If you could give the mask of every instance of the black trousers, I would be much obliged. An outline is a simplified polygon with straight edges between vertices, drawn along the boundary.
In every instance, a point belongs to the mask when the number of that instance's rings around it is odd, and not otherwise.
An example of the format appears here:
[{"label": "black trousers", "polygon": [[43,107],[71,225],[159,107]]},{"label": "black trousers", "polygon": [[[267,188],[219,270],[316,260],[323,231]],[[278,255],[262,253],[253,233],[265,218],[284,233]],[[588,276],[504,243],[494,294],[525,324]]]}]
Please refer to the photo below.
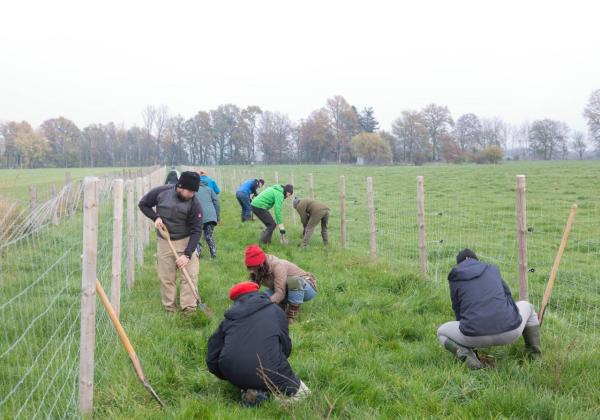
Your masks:
[{"label": "black trousers", "polygon": [[260,244],[266,244],[271,243],[272,235],[276,227],[276,223],[269,211],[259,208],[252,206],[252,211],[257,217],[265,226],[260,238]]}]

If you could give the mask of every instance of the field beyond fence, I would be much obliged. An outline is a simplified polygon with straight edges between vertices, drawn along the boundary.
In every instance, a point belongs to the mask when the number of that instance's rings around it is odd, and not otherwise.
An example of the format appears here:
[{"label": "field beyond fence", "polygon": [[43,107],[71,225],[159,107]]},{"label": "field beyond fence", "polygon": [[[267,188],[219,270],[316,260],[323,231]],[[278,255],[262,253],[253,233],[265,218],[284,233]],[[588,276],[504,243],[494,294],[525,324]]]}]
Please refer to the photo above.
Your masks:
[{"label": "field beyond fence", "polygon": [[[194,336],[194,351],[203,351],[206,337],[226,306],[225,290],[243,271],[240,260],[245,244],[258,240],[259,225],[241,225],[234,195],[239,184],[249,178],[264,178],[267,185],[293,183],[297,197],[313,197],[330,205],[330,252],[321,248],[318,230],[313,237],[310,249],[303,253],[296,247],[302,227],[289,199],[284,202],[284,222],[293,242],[290,246],[272,245],[270,252],[301,260],[318,276],[321,287],[318,302],[308,309],[311,317],[294,338],[313,342],[318,330],[344,341],[343,319],[346,312],[370,311],[377,328],[388,331],[383,324],[396,325],[409,298],[428,302],[412,316],[433,311],[426,324],[405,327],[382,334],[386,358],[403,352],[390,343],[402,342],[406,347],[425,340],[428,355],[438,351],[434,326],[442,317],[451,315],[445,279],[461,249],[469,246],[485,261],[498,265],[516,299],[520,294],[539,308],[572,205],[579,205],[544,323],[544,340],[554,349],[572,348],[576,358],[597,347],[600,305],[600,175],[594,162],[542,162],[483,166],[366,167],[348,166],[305,166],[205,167],[223,189],[224,225],[216,230],[220,258],[200,273],[200,288],[208,304],[217,308],[217,319],[194,324],[201,337]],[[138,406],[148,404],[142,390],[133,407],[119,395],[120,378],[114,366],[128,366],[116,361],[125,359],[109,319],[96,301],[92,280],[99,279],[118,312],[127,313],[129,325],[141,342],[149,326],[144,318],[132,318],[138,279],[153,270],[151,223],[137,210],[137,201],[148,190],[165,182],[166,167],[145,169],[142,173],[115,173],[86,182],[71,181],[31,200],[31,189],[23,187],[15,197],[0,199],[0,320],[4,328],[0,340],[0,418],[69,417],[93,411],[103,417],[132,415],[161,417],[158,411],[145,412]],[[401,415],[402,409],[387,400],[394,392],[394,378],[374,378],[387,384],[372,401],[355,394],[349,382],[325,386],[321,377],[313,377],[314,391],[323,386],[322,394],[341,398],[335,415],[349,417]],[[504,408],[466,406],[443,393],[443,401],[451,400],[451,412],[436,403],[414,403],[419,415],[493,416],[498,412],[511,416]],[[588,416],[600,402],[597,389],[579,397],[576,383],[564,391],[559,384],[548,400],[565,397],[564,407],[579,404]],[[318,345],[314,353],[301,345],[297,361],[303,376],[320,369],[335,369]],[[364,281],[371,282],[343,305],[328,307],[342,293],[353,293],[344,284]],[[194,398],[204,402],[201,387],[210,381],[207,371],[199,370],[191,380]],[[319,396],[303,413],[307,417],[325,416],[327,404]],[[385,317],[369,305],[378,299],[386,300]],[[152,353],[164,351],[174,343],[153,342]],[[417,285],[411,298],[403,281],[408,278]],[[182,395],[171,397],[171,405],[186,407]],[[327,265],[344,266],[343,274],[327,271]],[[233,408],[216,403],[214,416]],[[152,310],[161,311],[156,294],[143,299],[154,299]],[[159,286],[145,281],[141,294]],[[270,407],[264,416],[285,415]],[[194,365],[201,365],[204,354],[195,354]],[[441,373],[458,379],[444,364]],[[554,415],[574,415],[555,407]],[[93,205],[84,210],[85,194]],[[156,378],[161,366],[150,367]],[[407,338],[401,332],[410,330],[414,336]],[[157,380],[165,391],[169,383]],[[504,378],[488,385],[498,387]],[[499,371],[510,378],[514,373]],[[418,361],[412,368],[421,369]]]}]

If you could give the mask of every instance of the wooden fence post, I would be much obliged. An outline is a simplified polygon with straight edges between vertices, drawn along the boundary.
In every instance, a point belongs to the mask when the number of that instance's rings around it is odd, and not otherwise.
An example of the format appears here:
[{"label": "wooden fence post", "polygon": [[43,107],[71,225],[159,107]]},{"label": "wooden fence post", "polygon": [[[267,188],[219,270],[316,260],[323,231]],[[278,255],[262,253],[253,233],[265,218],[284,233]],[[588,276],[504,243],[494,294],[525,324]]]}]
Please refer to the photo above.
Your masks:
[{"label": "wooden fence post", "polygon": [[[147,247],[150,241],[150,231],[152,224],[151,220],[144,216],[145,227],[144,232],[144,243]],[[143,184],[144,182],[143,189],[144,195],[148,193],[151,188],[150,177],[146,175],[143,179]]]},{"label": "wooden fence post", "polygon": [[[292,224],[295,225],[297,224],[297,213],[292,203],[291,211],[292,213]],[[295,189],[294,175],[292,172],[291,175],[290,181],[291,183],[294,187]]]},{"label": "wooden fence post", "polygon": [[127,247],[127,283],[129,290],[132,290],[135,278],[135,213],[134,190],[134,181],[130,179],[126,181],[127,197],[127,240],[128,238]]},{"label": "wooden fence post", "polygon": [[112,264],[111,302],[111,304],[118,318],[120,311],[120,298],[121,286],[122,264],[123,227],[123,189],[124,183],[122,179],[115,179],[113,189],[114,200],[113,209],[113,235]]},{"label": "wooden fence post", "polygon": [[37,206],[37,187],[34,185],[30,185],[29,189],[30,199],[30,211],[34,211]]},{"label": "wooden fence post", "polygon": [[419,263],[420,272],[424,275],[427,275],[427,262],[426,239],[425,210],[424,178],[423,176],[417,176],[417,212],[418,234]]},{"label": "wooden fence post", "polygon": [[372,177],[367,177],[367,199],[368,203],[369,223],[369,241],[370,255],[373,260],[377,257],[376,229],[375,209],[374,202],[374,198],[373,181]]},{"label": "wooden fence post", "polygon": [[525,175],[517,175],[516,180],[516,220],[517,228],[518,250],[519,293],[519,300],[528,300],[528,257],[527,234],[526,200],[526,179]]},{"label": "wooden fence post", "polygon": [[345,200],[346,198],[345,175],[340,176],[339,184],[340,192],[339,190],[340,200],[340,217],[341,239],[341,246],[346,248],[347,237],[346,228],[347,230],[346,223],[346,205]]},{"label": "wooden fence post", "polygon": [[53,184],[51,188],[52,197],[53,201],[52,216],[52,221],[53,225],[58,225],[59,223],[59,209],[60,199],[58,198],[57,189],[55,184]]},{"label": "wooden fence post", "polygon": [[73,193],[73,189],[71,183],[71,172],[65,172],[65,177],[64,182],[65,192],[64,205],[65,209],[64,214],[68,216],[72,214],[72,203],[73,199],[72,197]]},{"label": "wooden fence post", "polygon": [[309,195],[311,199],[314,199],[314,181],[313,174],[311,173],[309,173],[308,181],[309,183]]},{"label": "wooden fence post", "polygon": [[[136,233],[137,245],[137,262],[139,266],[143,266],[144,262],[144,243],[145,215],[138,208],[137,215],[137,229]],[[136,185],[137,201],[139,201],[143,195],[143,183],[141,177],[136,177]]]},{"label": "wooden fence post", "polygon": [[98,178],[86,177],[84,185],[83,230],[82,282],[80,322],[81,327],[80,342],[79,397],[80,412],[85,415],[92,415],[93,405],[94,367],[95,333],[96,301],[95,296],[95,286],[97,274],[98,210],[97,194]]}]

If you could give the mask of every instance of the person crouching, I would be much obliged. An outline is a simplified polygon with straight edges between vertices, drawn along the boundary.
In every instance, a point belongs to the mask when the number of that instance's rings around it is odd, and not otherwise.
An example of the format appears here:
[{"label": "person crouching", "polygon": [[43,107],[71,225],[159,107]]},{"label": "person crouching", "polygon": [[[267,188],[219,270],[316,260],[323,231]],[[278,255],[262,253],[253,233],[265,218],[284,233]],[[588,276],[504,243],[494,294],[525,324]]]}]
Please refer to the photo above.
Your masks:
[{"label": "person crouching", "polygon": [[452,305],[457,321],[447,322],[439,327],[437,333],[440,344],[460,360],[465,362],[470,369],[479,369],[483,366],[473,349],[512,344],[522,335],[526,348],[531,358],[538,358],[541,354],[540,324],[533,306],[527,301],[514,302],[510,289],[502,278],[498,267],[479,261],[475,253],[469,249],[465,249],[457,255],[457,263],[448,276]]},{"label": "person crouching", "polygon": [[245,264],[252,280],[260,285],[264,285],[268,289],[266,292],[272,302],[280,305],[286,313],[289,324],[293,323],[298,314],[303,303],[313,299],[317,294],[316,279],[312,274],[303,270],[293,263],[275,256],[266,254],[258,245],[248,245],[245,252]]},{"label": "person crouching", "polygon": [[242,405],[253,406],[268,398],[269,393],[288,396],[295,400],[299,400],[311,392],[294,373],[288,361],[293,346],[288,332],[288,325],[285,315],[278,305],[273,304],[266,294],[259,292],[259,284],[246,281],[234,285],[229,292],[229,297],[235,303],[224,315],[224,319],[208,341],[207,367],[212,374],[241,388]]}]

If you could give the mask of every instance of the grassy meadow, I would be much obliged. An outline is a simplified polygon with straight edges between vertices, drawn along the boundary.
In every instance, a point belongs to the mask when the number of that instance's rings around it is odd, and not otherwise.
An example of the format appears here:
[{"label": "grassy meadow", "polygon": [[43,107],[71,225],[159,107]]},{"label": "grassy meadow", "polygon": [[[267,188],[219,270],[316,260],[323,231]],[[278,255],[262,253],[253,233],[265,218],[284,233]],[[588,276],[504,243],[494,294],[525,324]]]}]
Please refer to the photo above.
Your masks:
[{"label": "grassy meadow", "polygon": [[[223,224],[216,229],[218,260],[201,259],[200,294],[216,315],[210,319],[199,313],[191,318],[169,316],[161,311],[159,287],[154,265],[155,244],[153,234],[132,292],[123,287],[121,318],[152,385],[168,406],[161,410],[139,382],[99,306],[94,418],[213,418],[224,419],[247,418],[598,418],[600,414],[600,362],[598,355],[600,244],[600,170],[596,162],[522,162],[490,166],[361,167],[351,166],[288,166],[222,169],[222,174],[213,174],[226,189],[222,194]],[[272,183],[277,170],[280,182],[288,182],[293,172],[297,194],[304,198],[308,193],[307,174],[314,174],[315,197],[330,204],[330,248],[322,247],[318,227],[308,249],[298,249],[302,227],[293,223],[290,201],[285,203],[284,217],[290,240],[288,247],[275,242],[265,251],[290,260],[316,275],[320,292],[314,300],[303,305],[298,322],[289,328],[294,347],[290,361],[297,374],[312,390],[311,398],[288,408],[271,401],[253,410],[239,406],[239,390],[209,374],[204,363],[208,339],[230,304],[227,293],[231,284],[248,278],[243,263],[244,245],[257,242],[261,227],[260,221],[242,224],[239,220],[239,207],[230,189],[241,179],[233,179],[233,169],[239,178],[251,171]],[[526,359],[522,339],[509,346],[482,351],[493,361],[493,368],[471,373],[436,342],[436,327],[453,317],[445,278],[458,251],[468,245],[484,260],[499,265],[516,298],[518,293],[515,206],[515,174],[527,176],[527,186],[530,300],[538,307],[571,205],[577,202],[579,209],[542,332],[543,360],[531,362]],[[23,283],[36,278],[58,260],[56,273],[40,287],[27,292],[22,306],[14,302],[0,315],[4,325],[13,325],[5,334],[0,352],[43,310],[42,305],[60,295],[29,340],[31,345],[0,360],[0,398],[27,369],[36,352],[51,339],[51,347],[61,348],[58,356],[48,362],[57,373],[52,382],[50,373],[37,382],[31,373],[10,404],[0,407],[0,417],[12,417],[19,411],[19,401],[26,401],[50,417],[72,412],[77,393],[76,363],[63,368],[61,363],[74,357],[79,331],[51,335],[53,323],[60,323],[71,304],[77,311],[79,276],[72,268],[81,234],[81,218],[77,216],[2,255],[0,305],[26,288]],[[415,176],[425,176],[428,277],[418,272]],[[110,208],[101,209],[99,276],[108,293],[110,281]],[[374,178],[378,255],[376,262],[369,258],[365,176]],[[346,176],[348,246],[344,250],[339,246],[339,175]],[[73,319],[59,328],[78,327],[76,314],[68,315]],[[58,401],[55,407],[46,408],[46,401]],[[43,247],[52,247],[53,252],[39,252]],[[41,377],[47,364],[34,373]]]},{"label": "grassy meadow", "polygon": [[[29,187],[34,184],[37,188],[38,202],[44,201],[50,198],[53,185],[58,191],[62,188],[65,182],[65,173],[69,172],[71,181],[77,181],[81,180],[86,176],[96,176],[100,177],[112,174],[122,173],[122,169],[115,167],[106,167],[102,168],[53,168],[31,169],[0,169],[0,197],[10,198],[28,201],[30,196]],[[123,168],[127,170],[135,171],[139,168]]]}]

